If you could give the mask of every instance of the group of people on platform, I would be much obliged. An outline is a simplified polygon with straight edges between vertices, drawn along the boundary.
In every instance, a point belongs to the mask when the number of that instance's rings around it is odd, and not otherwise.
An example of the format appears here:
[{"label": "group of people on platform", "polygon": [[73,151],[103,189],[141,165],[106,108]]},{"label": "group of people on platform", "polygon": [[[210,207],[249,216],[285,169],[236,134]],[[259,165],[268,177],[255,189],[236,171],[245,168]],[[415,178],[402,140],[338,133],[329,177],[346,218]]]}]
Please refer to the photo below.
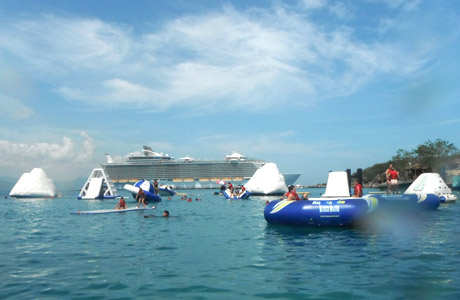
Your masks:
[{"label": "group of people on platform", "polygon": [[[281,200],[292,200],[290,201],[297,200],[308,200],[309,195],[311,194],[310,192],[306,192],[302,193],[302,199],[296,192],[296,188],[293,184],[288,187],[288,192],[284,194]],[[359,180],[356,180],[355,184],[353,197],[362,197],[363,193],[362,185],[360,184]]]},{"label": "group of people on platform", "polygon": [[312,193],[308,192],[306,192],[302,194],[302,198],[300,198],[298,194],[296,192],[296,188],[294,185],[290,185],[289,187],[288,185],[288,192],[284,194],[282,198],[280,199],[282,200],[284,199],[292,201],[295,200],[308,200],[308,196]]},{"label": "group of people on platform", "polygon": [[[296,188],[294,185],[290,185],[289,187],[288,185],[288,192],[284,194],[281,198],[281,200],[308,200],[308,196],[312,193],[306,192],[302,193],[302,199],[296,192]],[[363,195],[363,189],[362,185],[359,180],[356,180],[355,183],[353,196],[351,197],[362,197]]]},{"label": "group of people on platform", "polygon": [[[397,194],[399,189],[399,185],[398,181],[399,177],[399,172],[395,170],[395,169],[392,164],[390,164],[388,169],[385,171],[385,175],[387,184],[387,194]],[[362,184],[357,180],[356,180],[354,189],[354,193],[353,197],[361,197],[363,194],[362,188]]]},{"label": "group of people on platform", "polygon": [[[243,185],[239,185],[236,187],[233,186],[231,182],[228,182],[228,189],[230,191],[230,195],[233,196],[238,196],[242,195],[245,191],[246,190],[244,186]],[[223,186],[222,184],[221,189],[222,192],[227,189],[227,188],[224,184]]]},{"label": "group of people on platform", "polygon": [[[146,197],[145,192],[141,189],[143,188],[139,188],[139,190],[137,194],[135,200],[136,198],[137,206],[135,207],[139,208],[142,203],[143,208],[145,208],[148,203],[146,201]],[[124,197],[121,197],[121,198],[115,207],[115,209],[126,209],[127,207],[127,205]]]},{"label": "group of people on platform", "polygon": [[[141,202],[142,204],[143,202],[144,208],[147,203],[145,201],[145,193],[141,190],[143,189],[139,189],[138,196],[140,195],[139,200],[138,199],[138,197],[136,197],[136,201],[140,201],[138,203],[138,205],[137,207],[138,209]],[[124,197],[121,197],[121,198],[115,207],[115,209],[127,209],[128,207],[127,205]],[[164,209],[162,217],[169,217],[169,211]],[[146,218],[151,217],[155,217],[154,215],[151,215],[147,216],[143,216]],[[142,195],[143,193],[144,197]]]},{"label": "group of people on platform", "polygon": [[[139,188],[135,198],[135,199],[137,203],[136,209],[137,208],[141,207],[139,206],[142,205],[144,209],[148,204],[146,201],[146,195],[142,188]],[[115,209],[127,209],[127,205],[124,197],[121,197],[118,203],[116,204]],[[157,196],[159,192],[158,181],[154,179],[153,187],[154,185],[155,194],[157,194]],[[163,213],[163,217],[169,217],[169,211],[165,210]],[[144,217],[148,217],[150,216],[146,216]]]},{"label": "group of people on platform", "polygon": [[[140,187],[136,196],[136,200],[138,203],[137,208],[139,208],[141,204],[145,208],[148,203],[146,201],[146,194]],[[159,194],[159,190],[158,181],[155,179],[153,183],[154,188],[154,192],[157,196]]]}]

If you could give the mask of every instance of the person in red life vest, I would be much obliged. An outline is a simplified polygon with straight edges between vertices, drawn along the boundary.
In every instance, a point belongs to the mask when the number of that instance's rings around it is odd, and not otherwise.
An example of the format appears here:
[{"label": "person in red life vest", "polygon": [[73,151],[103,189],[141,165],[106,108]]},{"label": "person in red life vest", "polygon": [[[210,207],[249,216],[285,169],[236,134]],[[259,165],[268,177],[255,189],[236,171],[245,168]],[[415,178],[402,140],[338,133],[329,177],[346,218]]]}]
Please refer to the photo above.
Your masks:
[{"label": "person in red life vest", "polygon": [[286,194],[286,200],[300,200],[300,198],[296,192],[296,187],[292,185],[291,184],[288,188],[288,192]]},{"label": "person in red life vest", "polygon": [[389,174],[391,170],[395,170],[394,169],[392,165],[391,163],[388,168],[385,172],[386,179],[387,183],[387,185],[390,185],[390,181]]},{"label": "person in red life vest", "polygon": [[245,190],[245,189],[244,185],[239,186],[241,187],[240,195],[244,194]]},{"label": "person in red life vest", "polygon": [[118,203],[115,208],[116,209],[126,209],[127,207],[124,197],[121,197],[120,201]]},{"label": "person in red life vest", "polygon": [[399,172],[397,172],[394,168],[390,170],[389,175],[389,184],[387,190],[387,194],[394,193],[392,194],[396,194],[398,193],[399,183],[398,185]]},{"label": "person in red life vest", "polygon": [[231,183],[230,181],[228,184],[228,188],[231,194],[232,195],[233,195],[233,191],[234,189],[232,184]]},{"label": "person in red life vest", "polygon": [[363,191],[362,186],[358,180],[356,180],[354,189],[354,193],[353,197],[362,197],[363,193]]}]

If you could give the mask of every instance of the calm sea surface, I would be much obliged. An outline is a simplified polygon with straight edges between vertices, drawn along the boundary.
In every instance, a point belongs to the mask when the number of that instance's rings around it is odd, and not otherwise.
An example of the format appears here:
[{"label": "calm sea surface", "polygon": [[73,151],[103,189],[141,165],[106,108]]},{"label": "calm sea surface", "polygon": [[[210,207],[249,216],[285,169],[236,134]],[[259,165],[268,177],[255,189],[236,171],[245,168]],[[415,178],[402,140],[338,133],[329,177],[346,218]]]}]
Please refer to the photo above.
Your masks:
[{"label": "calm sea surface", "polygon": [[[390,216],[380,216],[367,228],[354,229],[346,228],[296,228],[268,225],[262,215],[266,198],[252,197],[248,200],[228,201],[222,196],[213,196],[213,190],[180,190],[188,193],[193,202],[185,201],[176,196],[169,200],[165,196],[152,212],[134,212],[98,215],[70,215],[74,211],[114,208],[116,201],[76,201],[77,191],[63,192],[64,196],[58,199],[26,200],[4,199],[6,192],[0,193],[2,208],[0,212],[0,299],[151,299],[155,298],[186,299],[442,299],[460,299],[460,204],[442,204],[437,211],[414,215],[395,213]],[[170,219],[160,217],[163,210],[170,210]],[[310,189],[314,196],[319,196],[323,189]],[[159,217],[143,218],[144,214],[153,214]],[[131,196],[127,206],[135,206]]]}]

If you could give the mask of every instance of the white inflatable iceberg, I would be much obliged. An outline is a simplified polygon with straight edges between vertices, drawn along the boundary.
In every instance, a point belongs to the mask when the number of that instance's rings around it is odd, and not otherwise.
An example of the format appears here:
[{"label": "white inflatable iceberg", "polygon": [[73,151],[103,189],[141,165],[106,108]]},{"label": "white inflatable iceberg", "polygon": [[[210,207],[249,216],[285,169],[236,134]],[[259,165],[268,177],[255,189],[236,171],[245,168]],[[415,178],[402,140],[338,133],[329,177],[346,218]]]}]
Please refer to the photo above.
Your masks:
[{"label": "white inflatable iceberg", "polygon": [[280,172],[277,167],[276,163],[266,163],[265,165],[256,171],[249,181],[245,184],[245,188],[253,195],[281,195],[287,192],[287,188],[284,177]]},{"label": "white inflatable iceberg", "polygon": [[57,197],[57,191],[53,181],[49,178],[47,176],[43,169],[39,168],[35,168],[29,173],[24,173],[19,179],[11,191],[9,195],[14,197],[31,198],[42,198]]},{"label": "white inflatable iceberg", "polygon": [[442,203],[447,202],[455,202],[457,199],[457,195],[453,194],[451,190],[444,181],[441,176],[437,173],[422,173],[409,187],[404,193],[407,194],[427,194],[429,193],[437,195]]}]

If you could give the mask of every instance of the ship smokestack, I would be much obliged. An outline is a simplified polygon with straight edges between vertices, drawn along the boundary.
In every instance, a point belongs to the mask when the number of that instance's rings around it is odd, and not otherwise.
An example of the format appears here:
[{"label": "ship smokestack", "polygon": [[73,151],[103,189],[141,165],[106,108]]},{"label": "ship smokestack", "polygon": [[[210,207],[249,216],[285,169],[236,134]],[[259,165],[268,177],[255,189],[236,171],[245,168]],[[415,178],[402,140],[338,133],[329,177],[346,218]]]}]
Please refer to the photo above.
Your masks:
[{"label": "ship smokestack", "polygon": [[107,161],[108,164],[114,163],[114,161],[111,157],[109,153],[105,153],[105,154]]}]

